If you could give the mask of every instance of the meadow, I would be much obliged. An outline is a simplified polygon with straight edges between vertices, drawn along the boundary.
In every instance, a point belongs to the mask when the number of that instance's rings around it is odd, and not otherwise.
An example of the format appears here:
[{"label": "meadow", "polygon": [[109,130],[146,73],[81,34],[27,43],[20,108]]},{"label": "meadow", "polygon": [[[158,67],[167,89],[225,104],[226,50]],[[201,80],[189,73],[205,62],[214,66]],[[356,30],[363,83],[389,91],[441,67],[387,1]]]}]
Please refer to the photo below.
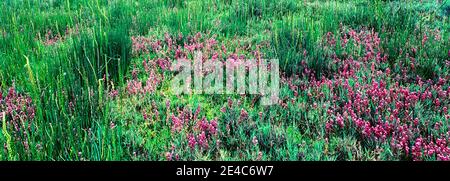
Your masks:
[{"label": "meadow", "polygon": [[[449,161],[450,157],[450,22],[450,0],[132,0],[3,0],[0,4],[0,134],[0,160],[75,160],[83,161],[112,160],[144,160],[167,161],[190,160],[278,160],[282,161],[303,160],[319,161],[362,160]],[[173,60],[182,57],[193,57],[195,51],[202,52],[206,58],[221,61],[232,59],[278,59],[280,71],[279,103],[272,105],[260,105],[261,95],[241,94],[188,94],[176,95],[170,87],[170,80],[177,74],[169,68]]]}]

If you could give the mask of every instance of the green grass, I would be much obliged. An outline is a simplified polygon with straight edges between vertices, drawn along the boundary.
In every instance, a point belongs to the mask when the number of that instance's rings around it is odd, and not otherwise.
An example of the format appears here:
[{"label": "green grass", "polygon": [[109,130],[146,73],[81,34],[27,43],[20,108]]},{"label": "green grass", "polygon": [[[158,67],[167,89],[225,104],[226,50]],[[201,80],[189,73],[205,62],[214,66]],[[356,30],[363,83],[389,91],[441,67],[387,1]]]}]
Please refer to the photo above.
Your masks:
[{"label": "green grass", "polygon": [[[147,56],[133,57],[131,37],[140,35],[162,40],[166,32],[175,35],[194,35],[199,32],[215,35],[218,41],[227,45],[229,50],[246,45],[254,48],[258,45],[269,44],[261,50],[265,57],[280,59],[280,69],[288,76],[302,73],[306,65],[313,70],[315,78],[330,77],[337,71],[330,55],[323,47],[323,38],[327,31],[337,35],[343,29],[371,29],[379,33],[381,49],[388,54],[389,66],[393,73],[401,73],[400,65],[409,65],[411,60],[399,52],[417,48],[417,66],[413,74],[432,81],[449,72],[445,65],[450,49],[449,32],[449,2],[424,1],[424,4],[411,0],[406,1],[336,0],[331,1],[317,0],[304,1],[290,0],[140,0],[133,1],[119,0],[35,0],[25,1],[8,0],[0,2],[0,92],[6,94],[9,87],[13,87],[22,94],[30,96],[36,108],[36,115],[29,130],[24,131],[24,138],[18,138],[13,132],[13,127],[3,115],[0,143],[7,148],[0,152],[0,160],[164,160],[173,145],[177,147],[176,153],[184,160],[376,160],[373,152],[364,150],[355,136],[334,137],[325,141],[325,122],[330,119],[325,108],[314,109],[306,91],[299,92],[300,98],[284,108],[279,105],[268,107],[251,105],[254,97],[229,96],[243,104],[229,109],[225,114],[219,111],[227,103],[228,95],[210,95],[173,96],[161,86],[159,91],[154,94],[142,96],[126,96],[126,86],[135,65],[140,66]],[[177,108],[184,108],[195,112],[196,105],[201,105],[204,109],[201,114],[209,120],[218,117],[220,130],[227,130],[226,125],[232,125],[233,132],[217,136],[214,141],[220,140],[222,146],[208,150],[177,150],[186,146],[186,135],[172,135],[169,117],[173,114],[178,115]],[[443,41],[421,45],[423,32],[428,32],[430,39],[435,38],[429,33],[435,29],[441,30]],[[237,124],[241,109],[246,109],[249,115],[248,124]],[[281,97],[285,99],[295,97],[287,85],[283,83]],[[341,38],[337,37],[337,43],[333,50],[340,57],[346,57],[345,52],[339,45]],[[50,37],[61,37],[54,44],[46,45],[46,36],[50,30]],[[153,114],[152,120],[143,120],[142,115],[143,110]],[[107,95],[113,90],[119,90],[119,98],[112,99]],[[314,100],[320,105],[329,105],[325,100]],[[379,159],[396,159],[388,154]],[[260,144],[256,147],[252,142],[254,136]],[[171,100],[171,107],[166,109],[166,100]],[[299,81],[311,78],[300,75]],[[264,113],[263,119],[258,118],[260,111]],[[151,53],[148,57],[159,56]],[[400,81],[403,86],[409,83]]]}]

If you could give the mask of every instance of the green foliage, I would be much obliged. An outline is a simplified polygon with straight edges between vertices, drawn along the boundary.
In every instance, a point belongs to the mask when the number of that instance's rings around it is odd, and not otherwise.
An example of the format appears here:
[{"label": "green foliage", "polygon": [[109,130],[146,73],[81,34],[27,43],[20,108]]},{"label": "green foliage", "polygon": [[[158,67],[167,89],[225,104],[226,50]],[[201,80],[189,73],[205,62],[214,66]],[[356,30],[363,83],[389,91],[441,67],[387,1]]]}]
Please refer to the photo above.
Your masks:
[{"label": "green foliage", "polygon": [[[385,1],[356,0],[352,1],[294,0],[116,0],[32,0],[26,1],[4,0],[0,4],[0,93],[7,94],[8,87],[13,87],[21,94],[30,96],[36,108],[36,113],[29,130],[20,135],[14,134],[10,120],[1,115],[0,145],[6,145],[0,153],[0,160],[166,160],[166,153],[172,151],[172,144],[181,160],[411,160],[410,156],[395,156],[389,144],[381,144],[370,141],[364,142],[356,130],[346,130],[330,136],[326,134],[326,121],[333,119],[327,111],[335,98],[330,97],[333,93],[340,94],[346,102],[348,91],[341,87],[337,91],[326,88],[315,90],[303,88],[313,79],[332,78],[333,73],[340,71],[337,63],[333,62],[336,57],[343,60],[354,59],[361,62],[365,47],[354,46],[352,41],[346,48],[340,46],[344,35],[350,29],[360,32],[364,30],[377,32],[381,40],[379,52],[388,55],[386,63],[376,69],[384,72],[388,67],[395,76],[387,77],[388,84],[397,83],[417,91],[425,89],[412,84],[419,78],[438,82],[440,77],[448,77],[448,61],[450,57],[449,24],[450,2],[433,0]],[[284,78],[301,87],[291,88],[285,79],[282,83],[280,97],[282,104],[268,107],[258,105],[258,96],[199,95],[175,96],[167,89],[172,73],[158,70],[165,78],[154,94],[132,95],[127,94],[128,81],[132,80],[132,71],[142,64],[143,59],[153,61],[156,56],[150,52],[138,57],[132,57],[132,36],[144,36],[151,41],[159,40],[167,33],[174,35],[194,35],[198,32],[213,35],[231,52],[250,47],[259,49],[265,58],[278,58]],[[218,119],[219,134],[211,140],[210,145],[217,145],[205,150],[188,148],[186,133],[173,134],[171,128],[171,115],[177,115],[184,109],[194,112],[199,104],[202,108],[200,115],[208,120]],[[411,114],[434,124],[444,119],[445,115],[435,115],[431,107],[434,103],[428,100],[417,104]],[[351,87],[379,79],[369,71],[360,71],[348,80]],[[332,48],[325,42],[328,32],[337,40]],[[225,105],[229,97],[234,101],[232,106]],[[306,69],[311,70],[314,76],[303,74]],[[248,113],[248,117],[242,118],[242,109]],[[434,130],[435,134],[443,131],[447,125],[442,125],[441,131]],[[189,130],[194,130],[195,125],[189,125]],[[180,42],[188,42],[185,36]],[[318,92],[323,93],[323,97],[317,96]],[[236,46],[229,42],[240,42]],[[0,106],[0,116],[4,109]],[[381,154],[376,149],[384,149]],[[433,92],[433,97],[440,92]],[[19,141],[26,138],[28,142]],[[166,101],[171,103],[167,108]]]}]

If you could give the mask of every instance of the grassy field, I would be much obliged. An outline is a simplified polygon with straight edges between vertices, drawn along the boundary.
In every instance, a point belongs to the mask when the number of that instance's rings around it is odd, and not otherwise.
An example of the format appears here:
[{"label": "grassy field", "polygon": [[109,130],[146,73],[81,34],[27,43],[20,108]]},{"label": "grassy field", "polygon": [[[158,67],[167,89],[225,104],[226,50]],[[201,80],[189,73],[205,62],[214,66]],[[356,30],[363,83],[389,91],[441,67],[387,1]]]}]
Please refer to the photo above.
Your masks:
[{"label": "grassy field", "polygon": [[[0,4],[0,139],[0,160],[278,160],[450,160],[450,45],[450,0],[209,0],[3,0]],[[246,94],[205,94],[176,95],[170,87],[170,81],[175,73],[167,68],[179,56],[193,57],[193,49],[202,52],[206,57],[223,61],[234,57],[279,59],[281,75],[278,104],[267,106],[259,104],[261,96]]]}]

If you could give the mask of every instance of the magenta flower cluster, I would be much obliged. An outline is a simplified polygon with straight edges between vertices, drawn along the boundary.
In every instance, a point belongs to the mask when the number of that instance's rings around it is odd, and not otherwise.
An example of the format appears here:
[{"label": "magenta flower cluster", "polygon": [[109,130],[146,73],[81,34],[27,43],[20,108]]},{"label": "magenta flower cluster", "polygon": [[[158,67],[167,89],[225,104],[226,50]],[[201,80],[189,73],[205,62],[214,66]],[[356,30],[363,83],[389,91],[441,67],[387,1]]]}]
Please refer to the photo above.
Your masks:
[{"label": "magenta flower cluster", "polygon": [[216,136],[218,127],[217,119],[207,120],[206,117],[198,118],[197,117],[199,113],[197,110],[193,115],[189,110],[184,110],[177,116],[173,115],[171,116],[172,126],[172,134],[187,133],[188,144],[191,149],[195,149],[197,145],[199,148],[208,149],[209,145],[208,142]]},{"label": "magenta flower cluster", "polygon": [[[201,110],[200,105],[194,113],[188,109],[179,110],[177,115],[171,115],[170,119],[171,123],[171,129],[173,140],[177,140],[177,138],[183,138],[182,145],[185,145],[192,150],[196,150],[197,149],[201,151],[208,150],[212,146],[215,140],[217,143],[218,135],[218,125],[217,118],[211,120],[207,120],[206,117],[198,118]],[[173,156],[176,155],[176,149],[174,145],[171,150],[172,151],[167,152],[166,155],[168,160],[174,160]]]},{"label": "magenta flower cluster", "polygon": [[49,29],[45,35],[43,42],[45,46],[50,46],[54,45],[59,42],[62,41],[66,40],[69,36],[79,34],[79,29],[77,24],[74,28],[66,27],[66,30],[64,34],[62,35],[59,33],[53,33],[53,31]]},{"label": "magenta flower cluster", "polygon": [[145,79],[145,86],[143,86],[143,82],[139,79],[138,74],[139,70],[135,68],[132,72],[132,80],[128,80],[127,85],[127,90],[128,94],[133,95],[142,94],[153,93],[156,89],[160,82],[162,82],[164,78],[162,74],[158,72],[156,64],[158,62],[155,62],[144,59],[143,61],[143,65],[145,73],[144,75]]},{"label": "magenta flower cluster", "polygon": [[[424,80],[417,76],[413,77],[405,72],[414,71],[414,62],[410,65],[401,68],[400,74],[393,74],[390,69],[385,66],[388,55],[384,54],[380,46],[380,39],[376,32],[366,30],[356,31],[351,29],[338,35],[344,51],[339,57],[336,53],[336,36],[331,33],[326,34],[324,38],[325,42],[323,46],[328,49],[336,71],[329,77],[324,76],[319,80],[315,78],[311,69],[305,68],[302,74],[309,79],[307,83],[295,84],[295,79],[285,80],[296,96],[302,91],[307,93],[313,105],[319,100],[327,100],[324,105],[330,118],[325,124],[325,129],[328,136],[336,135],[355,131],[360,141],[367,145],[387,146],[395,156],[410,158],[414,160],[421,160],[433,158],[440,160],[449,160],[450,153],[449,142],[450,135],[449,128],[447,123],[450,117],[447,106],[450,102],[450,90],[448,76],[441,77],[436,80]],[[345,46],[353,46],[362,51],[346,51]],[[410,60],[414,59],[413,54],[404,53]],[[423,44],[430,40],[424,36]],[[425,113],[429,116],[420,116]],[[417,51],[411,48],[411,52]],[[417,109],[423,109],[422,113]]]},{"label": "magenta flower cluster", "polygon": [[0,120],[2,120],[3,113],[7,114],[6,115],[7,124],[12,126],[17,134],[25,130],[29,130],[32,124],[32,122],[35,116],[36,110],[31,98],[28,96],[20,94],[15,90],[12,86],[7,93],[8,94],[3,94],[0,90]]},{"label": "magenta flower cluster", "polygon": [[[131,73],[132,79],[128,80],[126,89],[129,95],[152,93],[156,91],[157,87],[164,79],[164,71],[168,71],[170,69],[172,61],[178,60],[183,58],[190,59],[194,56],[194,51],[201,51],[202,53],[203,60],[211,59],[211,61],[219,60],[222,61],[228,60],[232,61],[240,59],[244,59],[249,56],[261,57],[261,53],[258,51],[250,51],[243,48],[238,48],[234,51],[228,51],[222,43],[221,47],[215,37],[208,34],[203,34],[199,32],[194,35],[184,36],[181,33],[176,36],[166,33],[163,40],[149,38],[141,36],[135,36],[131,38],[132,40],[133,56],[144,56],[153,54],[157,57],[151,58],[143,58],[142,64],[136,64]],[[208,74],[208,70],[204,70],[204,74]],[[145,79],[142,81],[142,76]]]}]

